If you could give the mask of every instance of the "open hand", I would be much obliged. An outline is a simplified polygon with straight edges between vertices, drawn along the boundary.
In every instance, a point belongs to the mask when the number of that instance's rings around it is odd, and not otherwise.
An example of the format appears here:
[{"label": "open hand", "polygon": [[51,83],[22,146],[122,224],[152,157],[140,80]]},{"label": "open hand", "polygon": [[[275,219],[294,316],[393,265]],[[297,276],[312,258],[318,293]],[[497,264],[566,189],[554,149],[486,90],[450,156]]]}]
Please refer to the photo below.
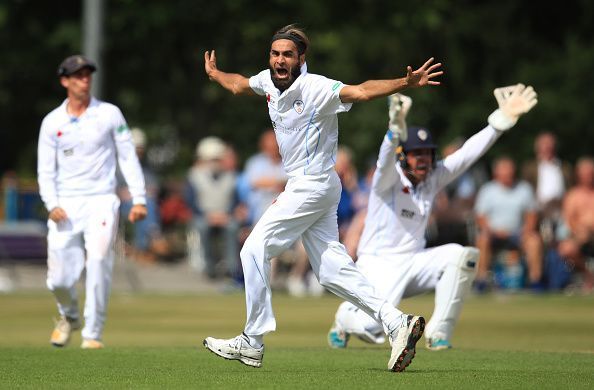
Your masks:
[{"label": "open hand", "polygon": [[427,85],[440,85],[440,82],[432,80],[434,78],[442,75],[444,71],[435,71],[443,65],[440,63],[438,63],[431,65],[435,59],[432,57],[425,62],[419,69],[413,71],[411,66],[407,66],[407,71],[406,80],[409,87],[412,88],[421,87]]}]

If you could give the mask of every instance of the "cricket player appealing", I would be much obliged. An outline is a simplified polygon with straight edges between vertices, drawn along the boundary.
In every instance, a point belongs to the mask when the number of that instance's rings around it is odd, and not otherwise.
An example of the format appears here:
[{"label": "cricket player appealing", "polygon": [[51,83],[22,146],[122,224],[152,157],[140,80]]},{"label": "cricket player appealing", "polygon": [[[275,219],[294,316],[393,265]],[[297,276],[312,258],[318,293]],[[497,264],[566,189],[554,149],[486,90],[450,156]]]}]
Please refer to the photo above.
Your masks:
[{"label": "cricket player appealing", "polygon": [[118,164],[133,198],[133,205],[128,217],[131,222],[139,221],[146,216],[144,179],[127,124],[120,110],[114,105],[98,100],[91,96],[92,73],[96,70],[95,64],[83,56],[76,55],[65,58],[58,70],[60,82],[67,92],[67,99],[42,120],[38,145],[38,179],[41,197],[49,213],[48,228],[48,264],[47,285],[56,298],[60,317],[49,341],[56,347],[63,347],[69,342],[72,331],[81,327],[76,286],[83,270],[86,266],[86,296],[84,308],[83,348],[95,349],[103,347],[102,337],[111,283],[114,257],[114,243],[117,226],[120,201],[116,195],[116,164]]},{"label": "cricket player appealing", "polygon": [[338,239],[337,206],[341,191],[340,181],[334,169],[334,158],[338,136],[338,114],[349,110],[352,102],[365,101],[390,95],[403,89],[440,84],[432,79],[444,73],[437,70],[442,64],[432,64],[433,58],[413,72],[409,66],[405,77],[391,80],[374,80],[351,86],[322,76],[308,73],[305,58],[309,42],[303,31],[292,24],[276,32],[271,39],[269,68],[250,78],[237,74],[226,73],[217,69],[214,51],[205,53],[205,70],[209,78],[235,94],[265,95],[269,113],[276,136],[285,171],[289,177],[285,190],[265,212],[248,237],[240,253],[245,279],[247,319],[243,334],[228,340],[207,337],[203,343],[206,348],[223,358],[237,360],[249,366],[261,367],[264,349],[263,336],[277,328],[271,303],[270,260],[288,248],[301,236],[314,272],[324,287],[352,303],[380,323],[393,343],[388,369],[402,372],[414,357],[416,344],[424,329],[423,317],[404,314],[376,293],[374,287],[362,276]]},{"label": "cricket player appealing", "polygon": [[[537,102],[534,89],[520,84],[512,87],[498,88],[494,92],[500,107],[488,117],[488,126],[467,140],[459,150],[438,162],[434,161],[436,146],[430,132],[423,128],[407,128],[405,119],[412,103],[411,98],[398,94],[389,97],[389,129],[382,143],[372,184],[365,225],[358,248],[357,267],[383,297],[395,306],[404,298],[435,290],[435,306],[433,314],[425,329],[426,346],[432,350],[449,349],[453,329],[461,311],[463,302],[475,277],[479,253],[476,248],[450,244],[425,249],[425,232],[435,196],[449,183],[459,176],[487,151],[504,132],[514,126],[520,116],[528,112]],[[384,343],[382,324],[350,302],[344,302],[339,307],[328,336],[330,347],[346,348],[351,333],[369,343]]]}]

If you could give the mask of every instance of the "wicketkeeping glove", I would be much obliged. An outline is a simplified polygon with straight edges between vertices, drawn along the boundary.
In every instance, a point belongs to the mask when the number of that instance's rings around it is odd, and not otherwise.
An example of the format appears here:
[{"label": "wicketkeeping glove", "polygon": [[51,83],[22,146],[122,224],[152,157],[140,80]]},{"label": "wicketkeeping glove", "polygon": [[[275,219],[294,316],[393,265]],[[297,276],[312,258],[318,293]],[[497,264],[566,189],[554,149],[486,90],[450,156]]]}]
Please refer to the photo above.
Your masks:
[{"label": "wicketkeeping glove", "polygon": [[532,86],[525,87],[522,83],[512,86],[498,88],[494,90],[494,95],[500,107],[492,113],[488,119],[488,123],[497,130],[504,131],[508,130],[516,124],[520,116],[530,111],[537,103],[537,95]]},{"label": "wicketkeeping glove", "polygon": [[399,138],[400,142],[405,142],[407,139],[407,132],[406,117],[412,105],[412,99],[409,97],[398,93],[388,96],[389,108],[389,130]]}]

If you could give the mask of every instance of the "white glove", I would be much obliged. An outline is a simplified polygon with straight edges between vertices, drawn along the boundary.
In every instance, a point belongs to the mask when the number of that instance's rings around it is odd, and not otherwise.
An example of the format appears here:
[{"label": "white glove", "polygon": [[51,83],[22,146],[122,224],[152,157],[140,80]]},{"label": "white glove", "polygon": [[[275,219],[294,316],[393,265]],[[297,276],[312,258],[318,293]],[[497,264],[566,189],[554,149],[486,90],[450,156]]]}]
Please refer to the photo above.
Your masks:
[{"label": "white glove", "polygon": [[388,96],[389,106],[389,124],[388,126],[390,131],[399,138],[400,142],[405,142],[407,139],[407,132],[406,117],[412,105],[412,100],[410,97],[397,93]]},{"label": "white glove", "polygon": [[504,131],[508,130],[516,124],[520,116],[530,111],[537,103],[537,95],[532,86],[525,87],[522,83],[512,86],[498,88],[494,90],[494,95],[500,107],[492,113],[488,119],[488,123],[497,130]]}]

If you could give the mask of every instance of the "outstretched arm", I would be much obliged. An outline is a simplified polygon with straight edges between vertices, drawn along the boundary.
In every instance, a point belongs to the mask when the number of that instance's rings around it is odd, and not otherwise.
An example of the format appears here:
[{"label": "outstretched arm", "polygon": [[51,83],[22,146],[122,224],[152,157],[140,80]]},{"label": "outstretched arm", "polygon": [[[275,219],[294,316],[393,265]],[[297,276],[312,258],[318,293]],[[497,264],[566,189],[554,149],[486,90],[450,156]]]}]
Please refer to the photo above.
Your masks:
[{"label": "outstretched arm", "polygon": [[363,101],[368,101],[380,97],[384,97],[409,88],[415,88],[430,85],[439,85],[440,81],[431,80],[443,74],[443,71],[439,70],[441,63],[432,64],[435,58],[430,58],[418,69],[414,71],[409,65],[407,68],[407,75],[402,78],[387,80],[370,80],[358,85],[348,85],[342,88],[340,92],[340,98],[343,103],[349,103]]},{"label": "outstretched arm", "polygon": [[373,180],[373,191],[382,192],[389,190],[395,185],[399,178],[396,168],[396,149],[400,143],[407,141],[407,132],[406,117],[412,105],[412,99],[407,96],[399,94],[395,94],[388,97],[389,105],[389,121],[388,125],[389,129],[383,140],[378,157],[377,165]]},{"label": "outstretched arm", "polygon": [[249,85],[249,79],[239,74],[232,73],[228,73],[221,71],[217,68],[215,51],[213,49],[211,52],[207,51],[205,53],[205,70],[210,80],[217,82],[223,87],[231,92],[235,95],[243,94],[244,95],[254,95],[255,93]]},{"label": "outstretched arm", "polygon": [[488,121],[490,126],[488,126],[468,139],[460,149],[444,159],[443,164],[443,169],[439,170],[438,183],[439,186],[445,186],[468,168],[486,152],[491,147],[504,131],[508,130],[513,127],[520,117],[531,110],[537,103],[537,94],[531,86],[526,87],[522,84],[518,84],[514,86],[498,88],[494,90],[494,94],[497,100],[499,107],[489,116]]}]

